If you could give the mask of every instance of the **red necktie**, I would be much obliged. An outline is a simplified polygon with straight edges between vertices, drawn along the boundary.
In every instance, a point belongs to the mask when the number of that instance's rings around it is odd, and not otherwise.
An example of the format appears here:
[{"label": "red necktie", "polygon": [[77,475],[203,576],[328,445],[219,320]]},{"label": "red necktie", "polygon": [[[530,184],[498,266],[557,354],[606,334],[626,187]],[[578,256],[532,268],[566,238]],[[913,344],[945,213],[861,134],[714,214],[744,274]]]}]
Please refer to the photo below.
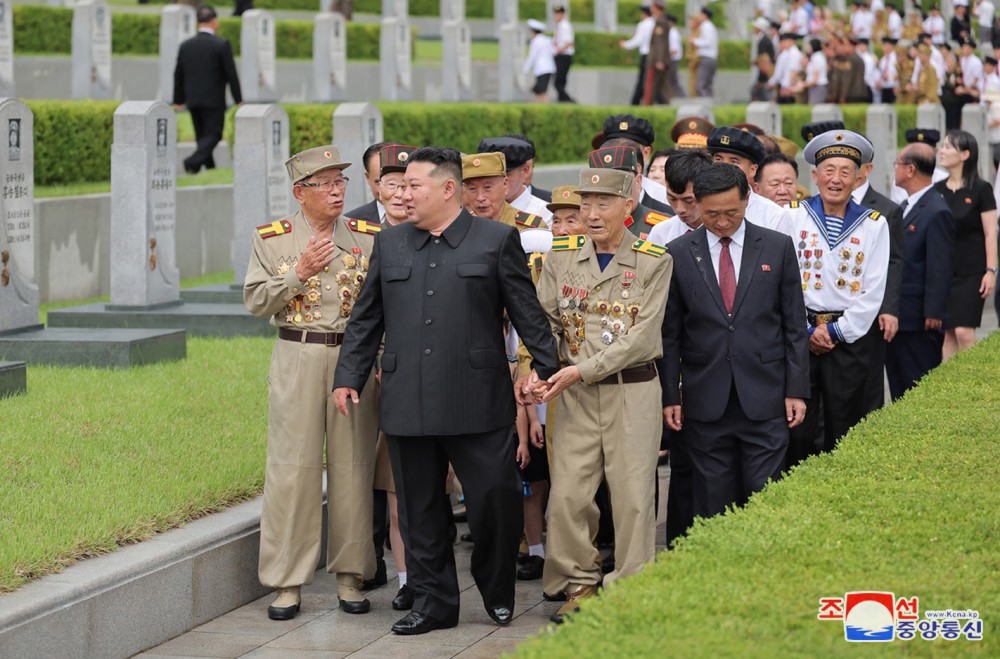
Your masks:
[{"label": "red necktie", "polygon": [[734,302],[736,289],[736,282],[734,265],[732,259],[729,246],[732,240],[730,237],[723,237],[719,239],[722,245],[722,249],[719,262],[719,282],[723,300],[725,304],[727,312],[731,314]]}]

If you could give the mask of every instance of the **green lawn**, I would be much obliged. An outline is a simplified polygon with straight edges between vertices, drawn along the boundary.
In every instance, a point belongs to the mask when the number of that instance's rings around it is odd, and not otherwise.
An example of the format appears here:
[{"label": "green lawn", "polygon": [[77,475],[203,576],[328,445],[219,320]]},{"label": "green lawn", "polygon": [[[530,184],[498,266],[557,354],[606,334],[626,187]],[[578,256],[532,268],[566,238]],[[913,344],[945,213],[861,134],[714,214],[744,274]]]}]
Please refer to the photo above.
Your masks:
[{"label": "green lawn", "polygon": [[[273,338],[222,339],[189,337],[187,360],[117,371],[32,365],[28,369],[28,394],[0,400],[0,451],[3,477],[0,481],[0,593],[12,591],[27,581],[61,569],[79,559],[107,552],[258,494],[262,487],[266,446],[266,377]],[[186,287],[230,281],[231,272],[184,281]]]},{"label": "green lawn", "polygon": [[[415,57],[416,63],[439,61],[443,58],[443,44],[441,40],[419,39],[414,42],[415,46]],[[495,41],[471,41],[472,60],[476,61],[499,61],[499,43]]]},{"label": "green lawn", "polygon": [[[35,186],[35,198],[46,198],[106,193],[110,193],[111,189],[110,181],[98,181],[61,185]],[[203,170],[197,175],[182,173],[177,176],[177,186],[182,188],[196,186],[227,184],[233,184],[233,170],[229,168],[220,168],[213,170]]]}]

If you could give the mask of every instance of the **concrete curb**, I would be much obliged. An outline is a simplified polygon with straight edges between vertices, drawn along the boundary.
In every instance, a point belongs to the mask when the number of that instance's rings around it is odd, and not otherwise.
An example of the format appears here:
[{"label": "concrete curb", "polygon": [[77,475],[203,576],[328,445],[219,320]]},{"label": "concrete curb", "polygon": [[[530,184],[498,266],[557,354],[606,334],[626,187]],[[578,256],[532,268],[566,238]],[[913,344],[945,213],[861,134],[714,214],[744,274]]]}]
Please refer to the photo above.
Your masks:
[{"label": "concrete curb", "polygon": [[80,562],[59,574],[48,576],[9,595],[0,596],[0,657],[128,657],[157,645],[266,594],[270,590],[256,582],[261,502],[260,497],[104,556]]}]

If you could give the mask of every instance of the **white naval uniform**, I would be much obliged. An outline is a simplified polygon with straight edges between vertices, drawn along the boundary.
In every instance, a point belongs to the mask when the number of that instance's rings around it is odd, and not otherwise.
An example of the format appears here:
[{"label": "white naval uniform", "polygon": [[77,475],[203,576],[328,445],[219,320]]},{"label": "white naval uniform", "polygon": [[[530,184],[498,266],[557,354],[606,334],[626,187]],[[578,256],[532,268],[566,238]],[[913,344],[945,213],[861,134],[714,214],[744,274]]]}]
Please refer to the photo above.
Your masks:
[{"label": "white naval uniform", "polygon": [[[789,208],[796,234],[793,238],[799,260],[804,300],[807,310],[823,312],[844,312],[836,324],[845,342],[852,343],[866,335],[877,316],[882,303],[886,285],[889,255],[889,232],[887,220],[876,212],[859,206],[853,200],[849,202],[848,215],[857,217],[846,225],[838,239],[831,244],[825,224],[816,214],[813,204],[822,210],[822,204],[818,196],[802,202],[792,202]],[[821,268],[816,267],[816,249],[820,251]]]}]

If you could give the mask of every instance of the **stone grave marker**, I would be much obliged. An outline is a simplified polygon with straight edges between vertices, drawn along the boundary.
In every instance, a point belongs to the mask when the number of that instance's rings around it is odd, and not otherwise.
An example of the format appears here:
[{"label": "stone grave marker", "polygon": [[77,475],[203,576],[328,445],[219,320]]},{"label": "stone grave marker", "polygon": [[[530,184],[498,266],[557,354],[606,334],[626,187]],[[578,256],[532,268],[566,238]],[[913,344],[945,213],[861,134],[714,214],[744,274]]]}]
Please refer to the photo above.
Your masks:
[{"label": "stone grave marker", "polygon": [[275,21],[270,11],[253,9],[246,12],[242,15],[240,62],[240,79],[243,102],[249,103],[273,102],[279,100],[276,88],[276,58]]},{"label": "stone grave marker", "polygon": [[774,135],[782,135],[782,118],[779,105],[771,102],[752,102],[747,106],[746,117],[746,121],[762,128],[766,133]]},{"label": "stone grave marker", "polygon": [[35,239],[33,215],[33,176],[34,168],[33,145],[33,113],[25,104],[16,99],[0,98],[0,124],[7,138],[0,141],[0,332],[22,329],[38,325],[39,292],[35,283],[34,259]]},{"label": "stone grave marker", "polygon": [[382,18],[397,18],[405,22],[407,21],[409,16],[408,11],[408,0],[382,0]]},{"label": "stone grave marker", "polygon": [[15,97],[13,23],[12,19],[13,9],[13,0],[0,0],[0,98]]},{"label": "stone grave marker", "polygon": [[369,146],[384,139],[383,117],[381,112],[374,103],[341,103],[335,110],[332,117],[333,141],[344,161],[352,163],[350,169],[346,172],[351,180],[345,192],[344,210],[350,210],[371,201],[371,193],[364,179],[362,155]]},{"label": "stone grave marker", "polygon": [[174,88],[174,75],[179,47],[185,41],[197,35],[197,27],[196,12],[191,5],[175,4],[166,6],[162,9],[159,37],[159,66],[160,76],[159,99],[167,103],[172,103]]},{"label": "stone grave marker", "polygon": [[500,36],[503,26],[517,23],[519,19],[519,9],[518,0],[494,0],[494,22],[497,35]]},{"label": "stone grave marker", "polygon": [[464,21],[444,21],[442,32],[443,49],[442,68],[442,78],[441,95],[442,101],[452,102],[471,101],[473,96],[472,80],[471,32],[468,24]]},{"label": "stone grave marker", "polygon": [[618,4],[617,0],[595,0],[594,4],[595,22],[595,27],[597,31],[604,32],[618,32]]},{"label": "stone grave marker", "polygon": [[395,18],[383,18],[381,23],[380,46],[380,87],[382,100],[391,101],[399,101],[410,100],[412,95],[411,38],[409,24],[405,19]]},{"label": "stone grave marker", "polygon": [[76,99],[108,99],[112,97],[112,43],[111,14],[108,5],[101,0],[82,0],[73,6],[72,35],[71,53],[72,57],[72,97]]},{"label": "stone grave marker", "polygon": [[527,100],[528,96],[529,85],[523,72],[524,51],[527,41],[525,32],[526,28],[516,23],[509,23],[500,27],[499,40],[499,102],[515,102]]},{"label": "stone grave marker", "polygon": [[465,21],[466,17],[466,5],[465,0],[441,0],[440,5],[440,18],[442,22],[455,21]]},{"label": "stone grave marker", "polygon": [[315,99],[320,102],[339,102],[347,99],[347,31],[344,16],[338,13],[322,13],[315,16],[313,47],[313,64]]},{"label": "stone grave marker", "polygon": [[888,195],[894,182],[894,163],[897,152],[898,126],[897,116],[893,106],[884,104],[875,104],[868,107],[866,115],[866,125],[865,136],[874,144],[874,154],[873,165],[869,180],[874,189],[883,194]]}]

